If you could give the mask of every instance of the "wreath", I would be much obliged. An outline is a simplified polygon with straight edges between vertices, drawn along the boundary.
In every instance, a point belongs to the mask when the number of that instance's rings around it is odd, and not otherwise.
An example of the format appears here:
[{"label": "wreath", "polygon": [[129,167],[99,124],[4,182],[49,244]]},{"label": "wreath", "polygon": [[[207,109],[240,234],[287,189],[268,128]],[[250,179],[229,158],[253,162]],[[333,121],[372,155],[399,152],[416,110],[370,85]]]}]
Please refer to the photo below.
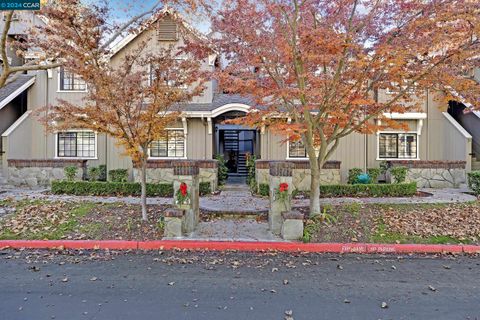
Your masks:
[{"label": "wreath", "polygon": [[186,204],[190,204],[190,195],[188,191],[188,187],[186,183],[182,182],[180,185],[180,186],[176,193],[176,204],[181,205]]}]

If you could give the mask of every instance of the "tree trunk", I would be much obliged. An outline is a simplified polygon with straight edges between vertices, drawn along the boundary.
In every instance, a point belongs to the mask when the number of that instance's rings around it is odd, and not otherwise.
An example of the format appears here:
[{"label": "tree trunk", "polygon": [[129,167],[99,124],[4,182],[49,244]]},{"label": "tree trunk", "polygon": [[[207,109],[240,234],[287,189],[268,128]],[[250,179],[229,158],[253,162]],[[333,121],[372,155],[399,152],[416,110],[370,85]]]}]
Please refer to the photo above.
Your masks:
[{"label": "tree trunk", "polygon": [[312,217],[321,214],[320,201],[320,169],[318,165],[317,161],[310,161],[311,173],[310,199],[310,216]]},{"label": "tree trunk", "polygon": [[142,214],[142,218],[143,222],[148,220],[147,209],[147,202],[146,181],[147,160],[146,158],[145,158],[141,160],[141,202]]}]

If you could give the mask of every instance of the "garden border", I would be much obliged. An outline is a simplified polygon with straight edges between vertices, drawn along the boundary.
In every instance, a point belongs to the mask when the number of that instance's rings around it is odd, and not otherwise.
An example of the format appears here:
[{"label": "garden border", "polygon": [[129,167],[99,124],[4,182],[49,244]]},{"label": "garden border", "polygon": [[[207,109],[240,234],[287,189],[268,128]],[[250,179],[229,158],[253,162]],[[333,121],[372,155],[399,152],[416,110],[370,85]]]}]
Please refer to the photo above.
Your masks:
[{"label": "garden border", "polygon": [[358,243],[311,243],[289,242],[250,242],[174,240],[140,241],[106,240],[0,240],[0,249],[69,249],[102,250],[199,250],[226,251],[226,250],[243,251],[269,251],[292,252],[319,253],[334,253],[373,254],[397,254],[420,253],[436,254],[455,253],[480,254],[480,245],[441,245],[419,244],[380,244]]}]

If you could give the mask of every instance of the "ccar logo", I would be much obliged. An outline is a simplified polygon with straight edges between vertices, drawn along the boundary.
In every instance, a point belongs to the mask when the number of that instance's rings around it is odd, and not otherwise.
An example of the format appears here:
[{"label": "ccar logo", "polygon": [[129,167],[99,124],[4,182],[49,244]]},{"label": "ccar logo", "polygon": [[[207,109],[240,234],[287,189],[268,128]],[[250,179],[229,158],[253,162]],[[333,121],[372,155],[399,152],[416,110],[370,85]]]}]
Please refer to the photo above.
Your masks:
[{"label": "ccar logo", "polygon": [[40,10],[40,0],[0,0],[0,10]]}]

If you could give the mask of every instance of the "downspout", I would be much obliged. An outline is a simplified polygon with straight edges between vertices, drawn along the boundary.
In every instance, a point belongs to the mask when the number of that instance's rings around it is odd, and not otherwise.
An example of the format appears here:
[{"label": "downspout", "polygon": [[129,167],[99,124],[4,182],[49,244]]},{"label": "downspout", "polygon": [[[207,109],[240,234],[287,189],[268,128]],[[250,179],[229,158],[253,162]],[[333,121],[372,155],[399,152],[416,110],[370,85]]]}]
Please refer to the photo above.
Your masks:
[{"label": "downspout", "polygon": [[108,165],[107,167],[108,159],[108,136],[105,132],[105,171],[106,177],[104,177],[108,180],[107,178],[108,174],[107,175],[108,171]]},{"label": "downspout", "polygon": [[207,158],[207,143],[208,127],[208,123],[206,119],[205,119],[203,115],[202,116],[201,120],[204,127],[204,150],[203,159],[206,160]]},{"label": "downspout", "polygon": [[425,122],[426,122],[426,160],[430,160],[429,153],[429,120],[429,89],[426,89],[426,97],[427,99],[426,104],[426,108],[427,118]]},{"label": "downspout", "polygon": [[[45,86],[46,93],[45,102],[47,107],[45,112],[46,112],[45,118],[47,122],[47,127],[45,127],[44,134],[45,144],[44,142],[45,147],[44,154],[45,161],[48,157],[48,135],[47,131],[48,125],[48,117],[50,109],[49,100],[49,76],[48,74],[49,70],[45,70],[46,80],[46,88]],[[55,147],[54,145],[54,151],[55,149],[56,145]]]}]

